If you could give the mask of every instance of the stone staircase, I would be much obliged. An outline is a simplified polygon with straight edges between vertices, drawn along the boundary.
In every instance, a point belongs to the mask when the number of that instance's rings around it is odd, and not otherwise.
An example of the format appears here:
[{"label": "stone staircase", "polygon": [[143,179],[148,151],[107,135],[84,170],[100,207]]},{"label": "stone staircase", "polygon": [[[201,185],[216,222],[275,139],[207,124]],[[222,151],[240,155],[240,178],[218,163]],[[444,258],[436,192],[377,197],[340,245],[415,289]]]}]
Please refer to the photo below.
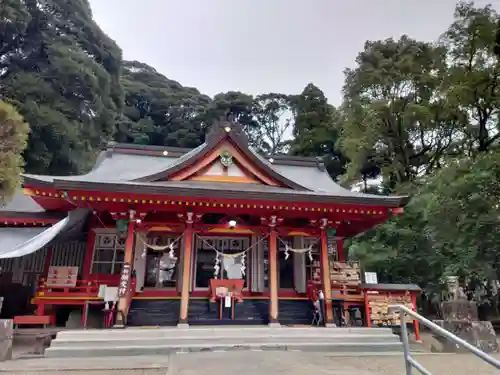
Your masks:
[{"label": "stone staircase", "polygon": [[48,357],[91,357],[114,356],[159,355],[181,352],[245,350],[259,351],[266,350],[327,352],[334,353],[387,354],[402,353],[402,346],[399,337],[393,334],[391,329],[379,328],[343,328],[293,327],[239,326],[205,327],[143,329],[139,328],[129,328],[121,330],[98,330],[60,331],[44,354]]}]

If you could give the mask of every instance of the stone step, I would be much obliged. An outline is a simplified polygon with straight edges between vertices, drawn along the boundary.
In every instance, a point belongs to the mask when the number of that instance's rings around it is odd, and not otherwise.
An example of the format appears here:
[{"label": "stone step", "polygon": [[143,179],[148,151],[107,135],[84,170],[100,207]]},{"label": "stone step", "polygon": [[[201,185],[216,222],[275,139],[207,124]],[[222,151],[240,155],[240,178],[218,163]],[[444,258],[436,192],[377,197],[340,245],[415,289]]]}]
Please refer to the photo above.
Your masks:
[{"label": "stone step", "polygon": [[342,352],[351,353],[355,352],[366,353],[393,353],[402,351],[402,343],[378,342],[327,343],[306,342],[302,343],[280,341],[282,342],[257,343],[236,345],[207,343],[179,345],[131,345],[116,347],[51,347],[46,350],[45,357],[93,357],[116,356],[160,355],[166,355],[171,353],[184,352],[219,351],[250,350],[299,351],[330,352],[338,353]]},{"label": "stone step", "polygon": [[210,338],[193,336],[179,337],[169,337],[155,338],[147,337],[125,338],[127,337],[112,338],[107,337],[87,339],[57,339],[51,342],[51,348],[70,347],[120,347],[129,346],[131,342],[136,346],[191,345],[199,345],[203,344],[208,345],[216,345],[223,344],[236,346],[242,344],[263,344],[281,342],[308,343],[318,343],[322,344],[333,343],[400,343],[399,337],[393,335],[389,336],[347,335],[333,337],[315,336],[301,336],[291,337],[275,335],[264,337],[259,337],[243,335],[238,337],[224,337],[218,336]]},{"label": "stone step", "polygon": [[321,336],[330,337],[344,336],[353,334],[371,336],[393,336],[392,329],[376,328],[326,328],[300,327],[296,328],[284,327],[273,328],[267,327],[191,327],[187,328],[155,328],[147,329],[135,328],[104,330],[71,330],[58,332],[57,339],[86,339],[103,337],[106,338],[114,338],[125,337],[129,339],[135,337],[184,337],[188,336],[205,337],[210,337],[218,336],[223,337],[254,336],[268,337],[273,335],[288,336],[294,337],[311,335],[315,337]]}]

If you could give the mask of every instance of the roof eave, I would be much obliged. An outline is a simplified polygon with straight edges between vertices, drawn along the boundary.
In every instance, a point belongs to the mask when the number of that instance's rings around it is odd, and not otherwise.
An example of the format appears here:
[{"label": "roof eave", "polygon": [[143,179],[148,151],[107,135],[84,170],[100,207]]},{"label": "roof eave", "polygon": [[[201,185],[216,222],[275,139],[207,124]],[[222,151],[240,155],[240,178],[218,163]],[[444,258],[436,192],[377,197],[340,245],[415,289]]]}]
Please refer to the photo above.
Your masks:
[{"label": "roof eave", "polygon": [[11,211],[0,211],[0,221],[3,219],[9,219],[32,220],[38,220],[42,221],[47,220],[51,222],[54,220],[58,220],[64,218],[65,214],[57,212],[33,212]]},{"label": "roof eave", "polygon": [[31,175],[29,176],[22,174],[21,176],[23,179],[23,187],[26,185],[40,186],[43,187],[53,187],[54,185],[54,181],[48,181],[40,179],[37,178]]},{"label": "roof eave", "polygon": [[[167,195],[179,197],[206,197],[208,192],[210,192],[210,197],[216,198],[241,199],[242,196],[241,191],[234,191],[219,189],[190,188],[180,187],[145,185],[134,185],[115,183],[80,182],[64,180],[55,180],[55,186],[57,189],[66,190],[105,191],[115,193],[137,193],[139,186],[141,194],[163,195]],[[378,196],[368,197],[346,196],[321,195],[317,194],[297,194],[292,191],[290,193],[246,191],[244,195],[246,199],[258,201],[281,201],[305,203],[334,204],[351,204],[365,206],[395,208],[403,207],[409,202],[409,197],[386,197]]]}]

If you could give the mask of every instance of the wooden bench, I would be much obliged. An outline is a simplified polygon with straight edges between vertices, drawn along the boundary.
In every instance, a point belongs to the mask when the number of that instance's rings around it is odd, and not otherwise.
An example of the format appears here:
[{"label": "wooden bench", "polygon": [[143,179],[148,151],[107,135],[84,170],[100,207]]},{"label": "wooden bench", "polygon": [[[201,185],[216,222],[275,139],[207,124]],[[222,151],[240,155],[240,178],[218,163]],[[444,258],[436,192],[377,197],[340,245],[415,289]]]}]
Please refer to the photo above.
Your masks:
[{"label": "wooden bench", "polygon": [[38,316],[34,315],[27,315],[25,316],[16,316],[13,318],[14,328],[18,327],[21,325],[41,325],[45,328],[48,326],[56,324],[55,323],[55,316],[51,315]]}]

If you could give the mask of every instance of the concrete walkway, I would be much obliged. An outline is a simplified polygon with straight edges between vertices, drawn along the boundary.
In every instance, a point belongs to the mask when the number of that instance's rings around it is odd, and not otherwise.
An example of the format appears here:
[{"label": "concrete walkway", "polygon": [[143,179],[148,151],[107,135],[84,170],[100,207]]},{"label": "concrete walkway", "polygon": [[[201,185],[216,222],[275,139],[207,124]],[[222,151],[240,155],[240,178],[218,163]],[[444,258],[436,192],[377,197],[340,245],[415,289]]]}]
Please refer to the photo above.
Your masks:
[{"label": "concrete walkway", "polygon": [[[325,353],[273,351],[231,351],[229,352],[208,352],[177,354],[169,356],[155,356],[82,358],[70,359],[50,358],[17,360],[0,363],[0,374],[25,375],[157,375],[205,375],[209,374],[226,375],[254,375],[258,373],[269,375],[302,375],[310,373],[329,375],[401,375],[405,373],[402,356],[386,355],[366,356]],[[494,369],[472,355],[443,355],[421,354],[416,358],[435,375],[500,375],[500,371]]]},{"label": "concrete walkway", "polygon": [[360,370],[355,367],[338,363],[333,366],[331,361],[316,361],[325,355],[319,353],[293,352],[273,352],[269,351],[257,352],[242,352],[233,351],[228,353],[220,353],[214,352],[210,353],[178,354],[171,364],[168,375],[194,375],[207,374],[230,375],[254,375],[258,374],[275,375],[281,374],[292,375],[318,374],[351,375],[376,375],[372,372]]}]

